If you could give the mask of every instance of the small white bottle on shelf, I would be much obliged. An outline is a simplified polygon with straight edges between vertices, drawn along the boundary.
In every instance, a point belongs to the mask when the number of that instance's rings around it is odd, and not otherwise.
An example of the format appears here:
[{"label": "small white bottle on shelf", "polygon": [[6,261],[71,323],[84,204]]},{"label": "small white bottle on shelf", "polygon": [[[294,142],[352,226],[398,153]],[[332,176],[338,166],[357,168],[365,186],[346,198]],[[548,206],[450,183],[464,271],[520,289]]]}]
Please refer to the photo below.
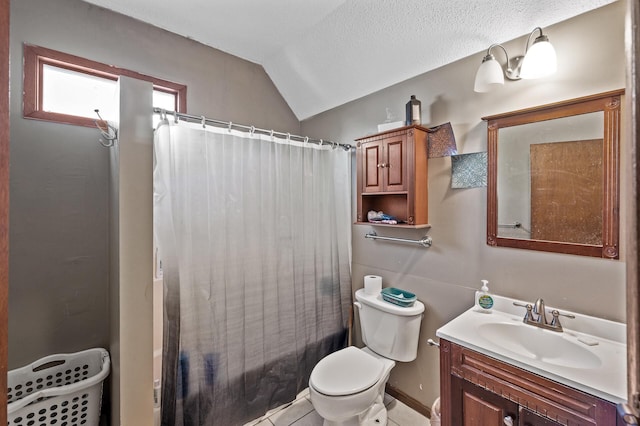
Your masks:
[{"label": "small white bottle on shelf", "polygon": [[475,292],[475,311],[483,313],[491,313],[494,304],[494,300],[492,296],[489,292],[488,284],[488,280],[481,280],[482,284],[481,289]]}]

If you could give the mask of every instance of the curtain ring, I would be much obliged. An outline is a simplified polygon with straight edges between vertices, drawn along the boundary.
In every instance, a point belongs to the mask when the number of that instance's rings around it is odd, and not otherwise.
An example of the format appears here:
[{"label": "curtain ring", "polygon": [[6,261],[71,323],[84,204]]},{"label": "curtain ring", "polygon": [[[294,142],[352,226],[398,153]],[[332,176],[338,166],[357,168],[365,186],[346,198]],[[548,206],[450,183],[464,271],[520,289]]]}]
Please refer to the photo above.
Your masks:
[{"label": "curtain ring", "polygon": [[174,122],[176,125],[179,121],[179,119],[176,111],[173,112],[174,118]]},{"label": "curtain ring", "polygon": [[256,129],[255,130],[255,126],[252,125],[250,129],[250,136],[253,137],[254,133]]},{"label": "curtain ring", "polygon": [[273,141],[274,135],[274,131],[272,128],[270,131],[270,136]]},{"label": "curtain ring", "polygon": [[320,143],[319,146],[322,147],[324,142],[323,139],[320,139]]},{"label": "curtain ring", "polygon": [[230,121],[228,124],[228,132],[231,132],[233,123]]},{"label": "curtain ring", "polygon": [[304,138],[304,142],[306,145],[309,141],[309,138],[310,137],[306,136]]},{"label": "curtain ring", "polygon": [[332,141],[331,144],[332,142],[332,146],[334,150],[336,149],[338,145],[337,143]]},{"label": "curtain ring", "polygon": [[206,129],[206,120],[205,116],[201,116],[201,121],[202,127]]},{"label": "curtain ring", "polygon": [[290,133],[285,134],[287,135],[287,141],[290,142],[291,138],[290,140],[291,136]]}]

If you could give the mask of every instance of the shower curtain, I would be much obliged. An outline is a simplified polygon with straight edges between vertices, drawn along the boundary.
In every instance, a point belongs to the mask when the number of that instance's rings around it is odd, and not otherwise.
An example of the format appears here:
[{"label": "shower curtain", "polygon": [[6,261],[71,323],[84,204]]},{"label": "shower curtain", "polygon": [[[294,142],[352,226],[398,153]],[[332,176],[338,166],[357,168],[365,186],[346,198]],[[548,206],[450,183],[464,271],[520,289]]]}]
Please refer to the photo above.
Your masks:
[{"label": "shower curtain", "polygon": [[180,122],[176,124],[165,119],[155,132],[154,201],[155,230],[162,263],[165,292],[162,411],[162,426],[241,425],[264,414],[268,410],[291,400],[307,386],[311,370],[321,358],[345,345],[351,300],[350,253],[350,153],[330,145],[318,146],[261,135]]}]

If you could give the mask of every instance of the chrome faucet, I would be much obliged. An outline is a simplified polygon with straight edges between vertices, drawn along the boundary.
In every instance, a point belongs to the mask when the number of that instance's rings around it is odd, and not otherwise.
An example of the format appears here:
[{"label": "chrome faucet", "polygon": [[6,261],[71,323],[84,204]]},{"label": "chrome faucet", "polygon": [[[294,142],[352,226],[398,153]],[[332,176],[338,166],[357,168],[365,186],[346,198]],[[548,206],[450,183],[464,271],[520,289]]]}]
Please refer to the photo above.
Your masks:
[{"label": "chrome faucet", "polygon": [[570,318],[576,318],[573,314],[564,313],[555,309],[551,311],[552,317],[550,322],[547,321],[545,304],[543,299],[540,298],[536,300],[535,305],[529,304],[524,304],[517,302],[512,302],[516,306],[524,307],[527,310],[523,319],[523,323],[554,331],[562,332],[563,330],[559,317],[564,316]]},{"label": "chrome faucet", "polygon": [[540,298],[536,300],[533,310],[533,313],[537,315],[536,323],[539,324],[547,324],[544,300]]}]

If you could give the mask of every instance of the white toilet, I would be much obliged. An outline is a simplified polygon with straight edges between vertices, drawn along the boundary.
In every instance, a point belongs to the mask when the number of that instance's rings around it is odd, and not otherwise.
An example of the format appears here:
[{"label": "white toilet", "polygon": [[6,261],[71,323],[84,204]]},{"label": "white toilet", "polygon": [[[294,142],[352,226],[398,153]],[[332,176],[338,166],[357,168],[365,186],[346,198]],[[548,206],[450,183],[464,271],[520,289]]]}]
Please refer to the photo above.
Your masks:
[{"label": "white toilet", "polygon": [[410,307],[400,307],[383,300],[381,294],[369,295],[361,289],[356,292],[356,300],[354,304],[358,309],[363,340],[366,346],[362,349],[351,346],[326,356],[314,368],[309,379],[309,390],[312,404],[319,415],[324,418],[324,426],[349,426],[370,425],[383,426],[387,424],[387,412],[383,402],[385,387],[391,370],[395,365],[395,361],[408,362],[416,359],[420,326],[425,306],[418,300]]}]

